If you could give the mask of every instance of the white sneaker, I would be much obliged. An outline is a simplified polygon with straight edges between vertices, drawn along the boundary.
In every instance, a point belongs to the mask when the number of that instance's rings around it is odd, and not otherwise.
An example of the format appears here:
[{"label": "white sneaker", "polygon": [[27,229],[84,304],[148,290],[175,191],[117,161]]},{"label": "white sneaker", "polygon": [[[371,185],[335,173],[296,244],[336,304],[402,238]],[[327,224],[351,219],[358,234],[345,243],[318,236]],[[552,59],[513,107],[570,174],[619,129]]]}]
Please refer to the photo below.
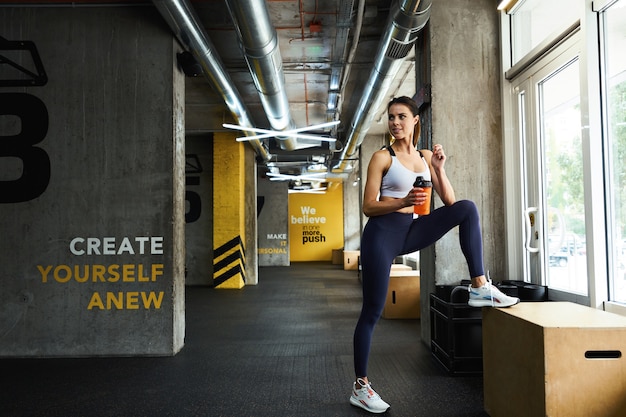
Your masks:
[{"label": "white sneaker", "polygon": [[352,394],[350,398],[350,403],[355,406],[360,407],[372,413],[383,413],[389,409],[390,405],[383,401],[379,395],[372,389],[370,384],[365,382],[362,378],[356,379],[361,386],[360,390],[356,388],[354,382],[353,385]]},{"label": "white sneaker", "polygon": [[491,280],[488,279],[487,283],[481,287],[475,288],[470,285],[468,288],[469,293],[469,299],[468,304],[473,307],[509,307],[516,304],[520,301],[519,298],[509,296],[503,293],[496,287],[492,285]]}]

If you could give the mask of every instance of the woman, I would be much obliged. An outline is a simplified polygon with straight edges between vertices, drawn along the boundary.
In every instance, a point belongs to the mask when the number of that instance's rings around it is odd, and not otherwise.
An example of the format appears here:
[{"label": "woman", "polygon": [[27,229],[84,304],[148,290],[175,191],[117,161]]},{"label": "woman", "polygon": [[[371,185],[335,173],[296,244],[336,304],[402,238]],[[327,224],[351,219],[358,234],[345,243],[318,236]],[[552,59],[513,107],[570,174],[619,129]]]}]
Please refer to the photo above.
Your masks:
[{"label": "woman", "polygon": [[[518,303],[519,299],[503,295],[484,275],[481,231],[478,212],[474,203],[467,200],[456,201],[454,191],[446,175],[444,167],[446,156],[441,145],[434,145],[433,150],[415,150],[420,128],[417,104],[410,97],[397,97],[388,104],[388,128],[394,139],[391,145],[374,153],[369,164],[364,192],[363,211],[369,219],[362,236],[360,257],[362,266],[363,306],[354,334],[354,362],[356,378],[350,400],[352,404],[374,413],[384,413],[389,407],[371,387],[367,375],[367,368],[373,330],[382,313],[386,298],[391,264],[396,256],[417,251],[434,243],[454,227],[459,226],[460,245],[467,262],[471,280],[469,305],[478,307],[487,306],[505,307]],[[424,204],[428,196],[423,188],[414,187],[413,183],[418,175],[432,182],[433,188],[444,204],[428,215],[414,218],[412,206]]]}]

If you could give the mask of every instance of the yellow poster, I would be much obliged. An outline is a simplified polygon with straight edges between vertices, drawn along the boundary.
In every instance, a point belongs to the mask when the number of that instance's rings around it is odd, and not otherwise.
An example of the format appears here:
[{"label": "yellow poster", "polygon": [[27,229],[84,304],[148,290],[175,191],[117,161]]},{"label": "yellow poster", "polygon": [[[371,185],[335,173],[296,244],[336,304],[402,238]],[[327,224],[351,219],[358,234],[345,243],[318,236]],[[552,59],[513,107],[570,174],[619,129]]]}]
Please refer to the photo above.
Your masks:
[{"label": "yellow poster", "polygon": [[343,191],[342,182],[328,182],[328,187],[324,193],[289,193],[289,231],[290,261],[296,262],[301,261],[331,261],[333,249],[342,248],[344,243],[343,236]]}]

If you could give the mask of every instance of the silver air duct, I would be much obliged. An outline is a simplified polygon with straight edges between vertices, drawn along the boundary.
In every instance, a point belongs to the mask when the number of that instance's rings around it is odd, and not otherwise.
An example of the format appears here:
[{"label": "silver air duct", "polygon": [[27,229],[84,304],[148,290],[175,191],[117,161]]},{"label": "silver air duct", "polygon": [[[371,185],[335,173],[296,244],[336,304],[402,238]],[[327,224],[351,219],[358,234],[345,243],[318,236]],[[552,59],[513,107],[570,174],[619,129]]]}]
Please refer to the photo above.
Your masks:
[{"label": "silver air duct", "polygon": [[[227,0],[226,2],[236,29],[244,55],[269,122],[273,130],[280,131],[294,129],[295,125],[290,116],[289,104],[285,89],[282,67],[282,63],[276,31],[272,25],[267,7],[264,0],[250,0],[246,1],[234,0]],[[287,150],[295,150],[298,142],[292,137],[277,137],[281,148]]]},{"label": "silver air duct", "polygon": [[[251,127],[255,126],[251,119],[243,101],[234,87],[234,83],[226,71],[224,66],[216,52],[213,45],[200,24],[195,12],[187,0],[153,0],[154,4],[166,21],[180,42],[191,52],[202,67],[205,75],[211,82],[222,97],[239,125]],[[266,161],[272,159],[267,150],[259,140],[250,140],[249,142],[259,157]]]},{"label": "silver air duct", "polygon": [[375,112],[381,105],[389,88],[391,81],[395,78],[404,58],[408,55],[420,32],[429,20],[432,0],[399,0],[392,5],[387,25],[380,44],[372,70],[363,94],[354,115],[348,134],[345,145],[338,162],[333,168],[333,172],[342,172],[352,170],[346,159],[354,154],[364,139],[375,116]]}]

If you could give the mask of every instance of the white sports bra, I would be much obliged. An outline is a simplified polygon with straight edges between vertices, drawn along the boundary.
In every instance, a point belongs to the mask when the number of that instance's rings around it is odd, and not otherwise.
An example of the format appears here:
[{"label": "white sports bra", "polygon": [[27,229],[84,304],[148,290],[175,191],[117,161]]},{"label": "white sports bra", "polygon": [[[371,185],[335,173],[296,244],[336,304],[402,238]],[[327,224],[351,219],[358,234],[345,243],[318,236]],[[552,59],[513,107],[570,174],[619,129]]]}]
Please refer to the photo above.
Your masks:
[{"label": "white sports bra", "polygon": [[[380,194],[381,197],[403,198],[410,191],[417,176],[422,176],[427,181],[431,181],[431,174],[428,168],[422,172],[414,172],[403,165],[397,158],[394,151],[391,147],[387,147],[391,155],[392,159],[391,165],[384,175],[382,179]],[[420,151],[421,157],[426,167],[429,166]]]}]

